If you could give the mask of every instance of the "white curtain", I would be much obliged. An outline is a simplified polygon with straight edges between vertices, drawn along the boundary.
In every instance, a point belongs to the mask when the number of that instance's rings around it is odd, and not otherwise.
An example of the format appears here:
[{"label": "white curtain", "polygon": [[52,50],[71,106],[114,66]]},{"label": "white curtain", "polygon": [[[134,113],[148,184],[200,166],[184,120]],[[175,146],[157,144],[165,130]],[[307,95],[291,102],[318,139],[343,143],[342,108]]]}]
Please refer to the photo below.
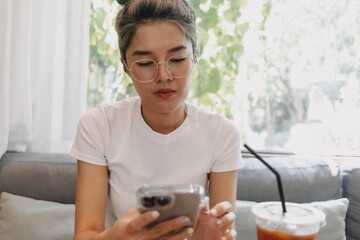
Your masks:
[{"label": "white curtain", "polygon": [[86,109],[86,86],[88,55],[89,5],[89,0],[0,0],[0,156],[6,151],[59,152],[68,152],[71,146],[79,117]]}]

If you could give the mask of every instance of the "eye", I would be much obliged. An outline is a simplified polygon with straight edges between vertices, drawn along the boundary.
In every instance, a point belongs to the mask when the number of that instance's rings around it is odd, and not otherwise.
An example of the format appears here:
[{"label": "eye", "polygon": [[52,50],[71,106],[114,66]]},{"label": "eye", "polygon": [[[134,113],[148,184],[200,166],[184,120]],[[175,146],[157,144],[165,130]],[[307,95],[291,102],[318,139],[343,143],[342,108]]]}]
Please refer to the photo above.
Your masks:
[{"label": "eye", "polygon": [[137,62],[136,60],[136,65],[140,67],[148,67],[152,65],[153,64],[155,63],[151,60],[138,60]]},{"label": "eye", "polygon": [[179,63],[186,60],[187,57],[185,56],[174,56],[172,57],[168,60],[172,63]]}]

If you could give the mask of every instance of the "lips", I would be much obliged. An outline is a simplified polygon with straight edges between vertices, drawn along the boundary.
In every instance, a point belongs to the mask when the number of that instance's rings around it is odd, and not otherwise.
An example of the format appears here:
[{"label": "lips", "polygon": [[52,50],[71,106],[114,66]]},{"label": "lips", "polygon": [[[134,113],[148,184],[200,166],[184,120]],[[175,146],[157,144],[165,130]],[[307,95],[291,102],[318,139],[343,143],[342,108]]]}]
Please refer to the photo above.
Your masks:
[{"label": "lips", "polygon": [[170,89],[159,89],[159,90],[155,92],[155,96],[156,95],[162,98],[168,98],[172,96],[175,92],[174,90]]}]

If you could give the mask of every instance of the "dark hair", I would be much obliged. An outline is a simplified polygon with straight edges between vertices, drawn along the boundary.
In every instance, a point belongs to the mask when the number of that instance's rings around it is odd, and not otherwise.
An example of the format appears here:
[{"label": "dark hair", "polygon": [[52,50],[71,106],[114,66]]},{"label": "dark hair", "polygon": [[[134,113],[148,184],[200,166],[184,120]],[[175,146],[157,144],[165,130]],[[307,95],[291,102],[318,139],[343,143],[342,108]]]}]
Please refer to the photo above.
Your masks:
[{"label": "dark hair", "polygon": [[191,41],[193,49],[193,53],[196,54],[197,50],[196,21],[196,17],[193,9],[187,0],[116,0],[120,4],[124,6],[119,12],[116,19],[116,29],[118,36],[118,41],[121,57],[125,60],[126,51],[138,26],[147,22],[154,21],[171,21],[177,24],[183,31],[187,39]]}]

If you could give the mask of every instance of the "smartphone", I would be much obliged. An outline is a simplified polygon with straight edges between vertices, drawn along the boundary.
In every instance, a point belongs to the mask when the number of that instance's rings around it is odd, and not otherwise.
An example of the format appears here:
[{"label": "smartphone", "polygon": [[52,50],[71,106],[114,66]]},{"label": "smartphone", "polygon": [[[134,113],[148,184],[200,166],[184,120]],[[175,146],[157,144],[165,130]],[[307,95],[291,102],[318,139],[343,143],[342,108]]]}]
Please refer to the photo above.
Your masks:
[{"label": "smartphone", "polygon": [[204,189],[201,185],[193,184],[184,184],[180,185],[146,185],[139,188],[137,192],[137,197],[138,207],[141,213],[150,210],[155,210],[159,211],[160,215],[154,222],[150,223],[147,227],[152,227],[160,222],[168,220],[182,215],[188,216],[191,220],[191,225],[186,227],[195,227],[199,212],[199,207],[201,202],[204,198]]}]

